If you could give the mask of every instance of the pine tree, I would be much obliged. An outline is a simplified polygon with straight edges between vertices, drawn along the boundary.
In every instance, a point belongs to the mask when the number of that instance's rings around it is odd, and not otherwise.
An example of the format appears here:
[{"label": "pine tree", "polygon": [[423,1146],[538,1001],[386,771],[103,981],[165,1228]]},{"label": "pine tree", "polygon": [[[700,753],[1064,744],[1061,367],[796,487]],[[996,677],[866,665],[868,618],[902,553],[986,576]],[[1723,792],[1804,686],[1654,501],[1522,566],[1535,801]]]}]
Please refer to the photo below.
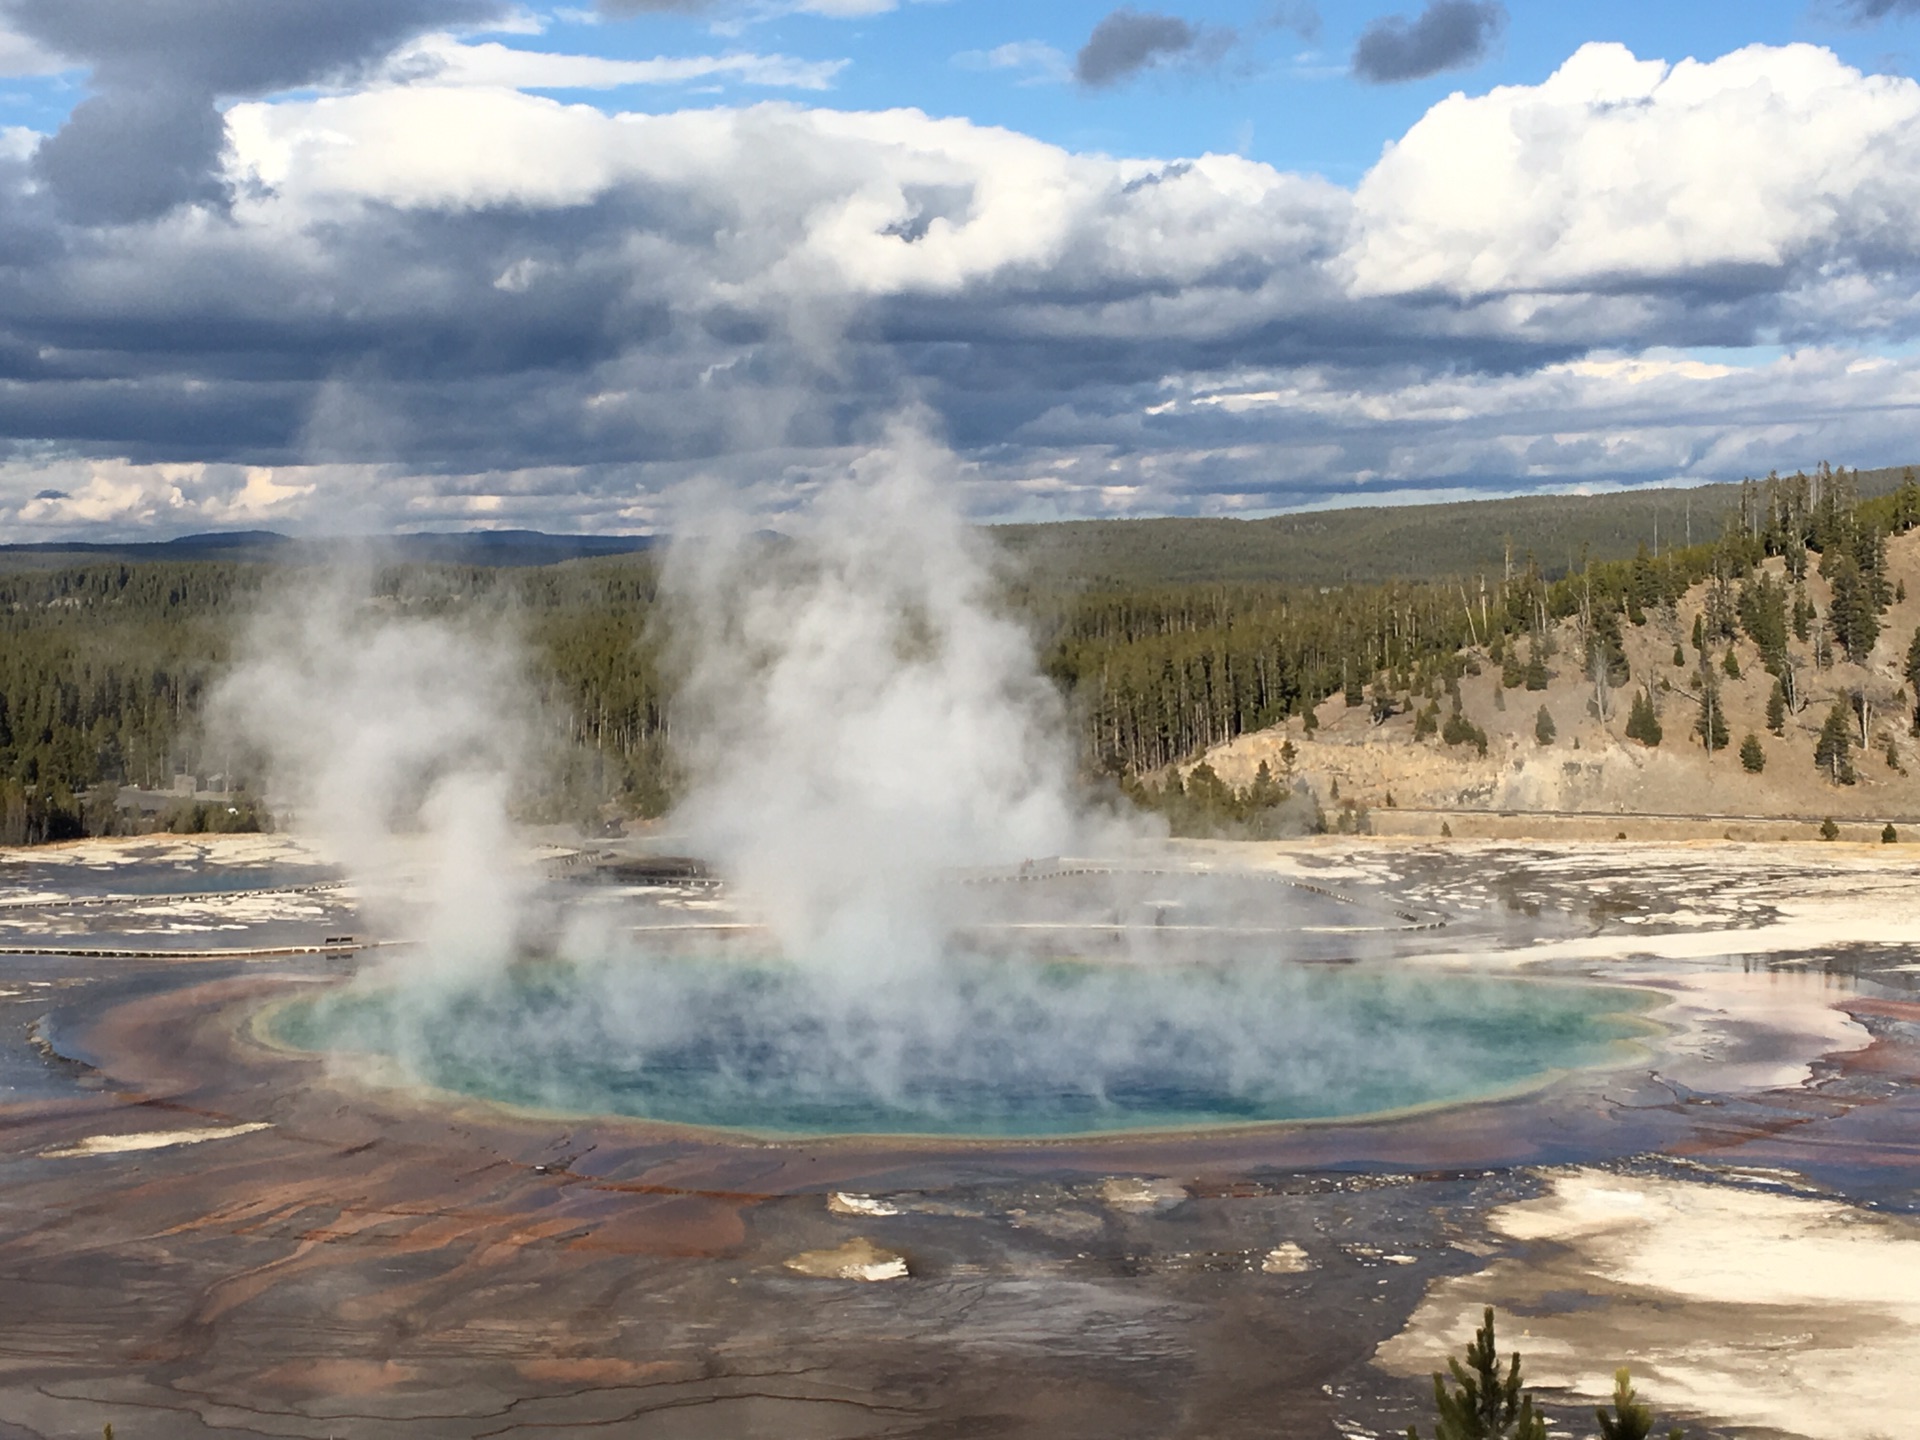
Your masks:
[{"label": "pine tree", "polygon": [[1644,689],[1636,695],[1631,707],[1625,732],[1628,738],[1636,740],[1649,747],[1658,747],[1663,737],[1663,732],[1650,695]]},{"label": "pine tree", "polygon": [[1549,677],[1544,661],[1544,645],[1540,636],[1536,634],[1531,640],[1529,646],[1529,656],[1524,673],[1525,688],[1529,691],[1545,691],[1548,687]]},{"label": "pine tree", "polygon": [[1441,730],[1441,737],[1447,745],[1472,744],[1483,758],[1488,750],[1488,739],[1483,729],[1467,719],[1457,708],[1447,719]]},{"label": "pine tree", "polygon": [[1536,717],[1535,730],[1536,742],[1543,746],[1551,744],[1556,737],[1557,731],[1554,721],[1547,707],[1543,704],[1539,709]]},{"label": "pine tree", "polygon": [[1920,734],[1920,629],[1916,629],[1907,651],[1904,670],[1904,676],[1914,699],[1915,708],[1912,726],[1914,733]]},{"label": "pine tree", "polygon": [[[1484,1324],[1466,1348],[1466,1364],[1450,1356],[1448,1362],[1455,1387],[1450,1393],[1445,1375],[1436,1372],[1433,1378],[1438,1421],[1435,1427],[1435,1440],[1546,1440],[1547,1434],[1544,1418],[1535,1412],[1533,1396],[1522,1393],[1522,1357],[1516,1352],[1503,1380],[1498,1361],[1493,1307],[1484,1311]],[[1408,1428],[1408,1440],[1420,1440],[1417,1425]]]},{"label": "pine tree", "polygon": [[1828,842],[1837,841],[1840,833],[1839,828],[1831,816],[1822,821],[1819,833],[1821,839]]},{"label": "pine tree", "polygon": [[1812,632],[1812,622],[1817,618],[1815,609],[1807,595],[1803,584],[1796,584],[1792,612],[1792,627],[1795,638],[1804,644],[1810,640]]},{"label": "pine tree", "polygon": [[1693,731],[1702,741],[1709,754],[1728,747],[1729,737],[1717,681],[1710,670],[1703,669],[1701,677],[1700,707]]},{"label": "pine tree", "polygon": [[[1595,1411],[1601,1430],[1600,1440],[1647,1440],[1652,1431],[1652,1414],[1650,1408],[1639,1402],[1631,1384],[1628,1369],[1623,1367],[1616,1372],[1616,1385],[1612,1403],[1613,1413],[1610,1417],[1605,1407]],[[1669,1432],[1669,1440],[1680,1440],[1684,1432],[1678,1426]]]},{"label": "pine tree", "polygon": [[1834,639],[1845,649],[1850,660],[1864,662],[1877,641],[1880,627],[1872,582],[1849,554],[1839,554],[1834,557],[1831,576],[1832,600],[1828,621]]},{"label": "pine tree", "polygon": [[1789,626],[1786,590],[1764,571],[1742,587],[1737,607],[1742,627],[1759,650],[1763,665],[1768,671],[1777,675],[1785,662]]},{"label": "pine tree", "polygon": [[1784,684],[1781,680],[1776,679],[1769,695],[1766,713],[1766,728],[1776,735],[1783,735],[1786,716],[1786,696]]},{"label": "pine tree", "polygon": [[1283,790],[1275,780],[1267,761],[1262,760],[1259,764],[1254,778],[1246,794],[1246,806],[1251,809],[1265,809],[1277,805],[1285,798]]},{"label": "pine tree", "polygon": [[1735,650],[1729,647],[1723,662],[1723,672],[1731,679],[1741,679],[1741,670]]},{"label": "pine tree", "polygon": [[1881,836],[1882,844],[1895,844],[1899,842],[1898,829],[1889,821],[1884,827]]},{"label": "pine tree", "polygon": [[1684,652],[1680,644],[1676,643],[1673,653],[1672,664],[1677,668],[1683,668],[1686,664]]},{"label": "pine tree", "polygon": [[1749,773],[1761,773],[1765,769],[1766,755],[1758,736],[1752,732],[1748,732],[1743,741],[1739,754],[1740,761],[1743,769]]},{"label": "pine tree", "polygon": [[1857,782],[1851,758],[1852,718],[1845,697],[1837,697],[1822,726],[1814,757],[1816,767],[1826,772],[1835,784],[1850,785]]}]

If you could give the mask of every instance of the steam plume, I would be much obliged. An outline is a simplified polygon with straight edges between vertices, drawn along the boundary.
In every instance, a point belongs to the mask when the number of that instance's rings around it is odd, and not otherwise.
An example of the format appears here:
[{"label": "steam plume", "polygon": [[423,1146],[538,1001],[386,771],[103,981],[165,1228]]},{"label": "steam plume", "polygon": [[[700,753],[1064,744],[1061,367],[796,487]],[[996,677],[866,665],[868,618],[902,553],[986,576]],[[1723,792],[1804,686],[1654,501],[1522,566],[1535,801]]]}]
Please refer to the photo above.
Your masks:
[{"label": "steam plume", "polygon": [[664,578],[680,682],[675,719],[693,786],[676,815],[699,850],[717,860],[795,960],[872,975],[931,965],[953,920],[941,904],[942,882],[955,868],[1060,853],[1076,833],[1070,767],[1058,695],[1039,674],[1026,630],[996,609],[983,543],[954,503],[956,461],[906,421],[843,478],[829,485],[783,540],[756,534],[738,509],[704,504],[688,517],[699,533],[672,546]]},{"label": "steam plume", "polygon": [[419,940],[435,968],[503,965],[517,945],[532,887],[509,818],[509,796],[524,771],[530,728],[518,648],[495,628],[396,615],[371,595],[371,567],[360,566],[329,575],[293,576],[285,601],[262,614],[242,639],[235,669],[218,686],[209,705],[210,724],[260,757],[275,805],[291,807],[297,828],[353,877],[374,920]]}]

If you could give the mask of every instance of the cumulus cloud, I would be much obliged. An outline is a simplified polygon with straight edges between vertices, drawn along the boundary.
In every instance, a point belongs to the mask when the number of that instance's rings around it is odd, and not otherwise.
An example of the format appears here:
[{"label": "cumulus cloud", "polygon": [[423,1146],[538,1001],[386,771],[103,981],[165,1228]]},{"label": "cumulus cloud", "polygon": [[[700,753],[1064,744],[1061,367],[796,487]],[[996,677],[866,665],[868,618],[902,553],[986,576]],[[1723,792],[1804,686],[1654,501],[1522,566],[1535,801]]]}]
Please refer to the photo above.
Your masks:
[{"label": "cumulus cloud", "polygon": [[1360,34],[1352,58],[1353,75],[1364,81],[1378,84],[1403,82],[1471,65],[1483,58],[1505,24],[1506,12],[1499,0],[1432,0],[1416,19],[1389,15],[1372,23]]},{"label": "cumulus cloud", "polygon": [[36,170],[70,214],[83,221],[112,223],[148,219],[180,203],[221,199],[215,173],[224,131],[215,104],[222,97],[255,95],[349,75],[421,30],[482,21],[505,13],[503,0],[279,0],[273,4],[235,5],[224,0],[145,0],[130,6],[115,0],[0,0],[0,19],[40,49],[90,69],[93,95],[75,110],[66,125],[39,148]]},{"label": "cumulus cloud", "polygon": [[[696,477],[733,485],[774,510],[848,458],[873,414],[924,401],[952,437],[975,514],[1259,510],[1339,496],[1725,476],[1752,459],[1901,459],[1916,405],[1912,363],[1870,370],[1871,348],[1920,336],[1920,84],[1860,73],[1815,47],[1759,48],[1677,66],[1591,45],[1544,81],[1434,105],[1353,189],[1221,154],[1165,163],[1077,153],[1007,130],[913,112],[851,113],[785,103],[616,116],[458,75],[238,102],[224,112],[223,217],[178,210],[137,229],[81,225],[38,202],[31,141],[0,135],[0,462],[0,529],[23,533],[255,524],[371,529],[481,523],[632,531],[658,523],[661,492]],[[1692,346],[1818,345],[1774,366],[1706,374],[1675,368]]]},{"label": "cumulus cloud", "polygon": [[1616,44],[1588,44],[1538,87],[1500,87],[1481,97],[1455,95],[1434,106],[1364,179],[1356,197],[1362,232],[1349,258],[1357,292],[1375,294],[1431,289],[1464,296],[1525,292],[1617,305],[1629,294],[1650,313],[1680,302],[1731,319],[1745,303],[1818,290],[1851,315],[1828,311],[1828,324],[1893,323],[1909,308],[1897,289],[1871,278],[1883,265],[1910,268],[1920,256],[1913,236],[1920,217],[1920,87],[1907,78],[1863,75],[1816,46],[1750,47],[1713,61],[1645,62]]},{"label": "cumulus cloud", "polygon": [[1155,64],[1193,49],[1200,37],[1198,30],[1180,17],[1122,7],[1108,14],[1096,26],[1075,58],[1075,77],[1083,84],[1096,88],[1114,85]]}]

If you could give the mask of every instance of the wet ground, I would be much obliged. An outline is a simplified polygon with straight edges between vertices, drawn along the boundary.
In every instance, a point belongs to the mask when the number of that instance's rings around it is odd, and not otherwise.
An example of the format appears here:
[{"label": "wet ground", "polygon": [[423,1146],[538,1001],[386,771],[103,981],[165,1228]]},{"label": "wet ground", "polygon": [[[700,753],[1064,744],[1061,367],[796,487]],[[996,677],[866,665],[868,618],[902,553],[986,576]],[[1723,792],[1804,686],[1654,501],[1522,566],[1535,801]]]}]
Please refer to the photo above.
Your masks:
[{"label": "wet ground", "polygon": [[[1569,1197],[1648,1187],[1662,1216],[1683,1196],[1769,1196],[1856,1216],[1901,1257],[1920,1198],[1920,965],[1905,866],[1862,848],[1303,845],[1177,852],[1139,905],[1097,873],[972,878],[1015,896],[994,908],[995,927],[1060,924],[1049,890],[1079,886],[1073,914],[1122,938],[1131,926],[1251,929],[1271,909],[1244,896],[1285,892],[1291,959],[1324,963],[1387,946],[1413,964],[1474,964],[1626,979],[1668,992],[1667,1037],[1638,1064],[1504,1101],[1384,1121],[1171,1139],[990,1146],[716,1142],[634,1123],[531,1115],[419,1094],[258,1044],[249,1026],[262,1005],[380,958],[352,891],[289,844],[241,839],[0,856],[0,1413],[0,1437],[116,1436],[495,1436],[615,1431],[646,1436],[1386,1436],[1430,1417],[1422,1364],[1460,1305],[1502,1305],[1510,1336],[1552,1333],[1554,1383],[1598,1385],[1631,1360],[1696,1404],[1692,1434],[1734,1433],[1711,1388],[1678,1363],[1688,1333],[1621,1324],[1621,1305],[1690,1314],[1649,1280],[1602,1276],[1607,1254],[1569,1238],[1590,1220]],[[555,864],[554,875],[653,926],[725,923],[709,888],[583,882],[591,866]],[[1637,1332],[1670,1355],[1611,1353]],[[869,1262],[895,1280],[836,1278]],[[1247,875],[1183,874],[1228,862]]]}]

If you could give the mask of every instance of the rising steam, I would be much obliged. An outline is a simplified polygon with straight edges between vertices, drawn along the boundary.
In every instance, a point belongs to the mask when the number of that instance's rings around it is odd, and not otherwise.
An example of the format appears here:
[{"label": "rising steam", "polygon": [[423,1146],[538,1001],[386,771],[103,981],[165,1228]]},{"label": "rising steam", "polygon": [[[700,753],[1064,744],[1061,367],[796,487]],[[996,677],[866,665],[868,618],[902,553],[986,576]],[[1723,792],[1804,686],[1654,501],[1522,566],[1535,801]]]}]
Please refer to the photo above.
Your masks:
[{"label": "rising steam", "polygon": [[1029,634],[998,609],[981,539],[957,511],[955,460],[904,424],[822,493],[782,538],[755,532],[748,516],[723,504],[693,508],[668,558],[664,579],[679,684],[674,718],[692,788],[674,817],[697,850],[715,861],[792,957],[866,976],[933,964],[955,919],[943,902],[954,869],[1060,853],[1076,835],[1075,806],[1059,696],[1038,673]]},{"label": "rising steam", "polygon": [[[1178,966],[1126,918],[1142,908],[1134,880],[1116,874],[1094,900],[1112,964],[1045,963],[1008,928],[981,930],[983,891],[956,882],[965,870],[1116,843],[1116,827],[1092,828],[1077,804],[1060,698],[1038,672],[1030,636],[997,606],[993,569],[958,507],[953,459],[904,426],[770,535],[740,507],[708,496],[689,503],[663,570],[663,614],[678,680],[673,723],[689,787],[671,826],[728,879],[734,906],[762,923],[767,941],[694,952],[636,928],[631,904],[560,903],[534,882],[508,811],[530,750],[524,662],[496,628],[406,617],[372,601],[364,584],[334,582],[261,620],[215,702],[218,718],[269,762],[275,796],[355,877],[384,922],[421,943],[366,976],[313,1021],[313,1043],[393,1053],[414,1071],[483,1092],[730,1124],[952,1130],[1032,1100],[1078,1127],[1100,1130],[1191,1101],[1223,1116],[1281,1115],[1332,1085],[1334,1114],[1429,1093],[1405,1076],[1455,1083],[1460,1066],[1412,1031],[1408,1016],[1452,1013],[1426,988],[1332,979],[1286,964],[1279,932],[1228,958],[1216,943]],[[1042,931],[1058,919],[1045,887],[1013,885]],[[1550,1033],[1529,1018],[1514,1033]]]},{"label": "rising steam", "polygon": [[523,933],[533,880],[510,818],[509,801],[525,774],[532,728],[520,651],[497,626],[403,616],[373,595],[371,565],[359,564],[328,574],[292,574],[283,600],[260,615],[242,638],[235,667],[216,688],[209,705],[209,725],[258,758],[276,806],[290,811],[294,828],[351,876],[374,923],[421,941],[416,972],[497,969],[513,955]]}]

